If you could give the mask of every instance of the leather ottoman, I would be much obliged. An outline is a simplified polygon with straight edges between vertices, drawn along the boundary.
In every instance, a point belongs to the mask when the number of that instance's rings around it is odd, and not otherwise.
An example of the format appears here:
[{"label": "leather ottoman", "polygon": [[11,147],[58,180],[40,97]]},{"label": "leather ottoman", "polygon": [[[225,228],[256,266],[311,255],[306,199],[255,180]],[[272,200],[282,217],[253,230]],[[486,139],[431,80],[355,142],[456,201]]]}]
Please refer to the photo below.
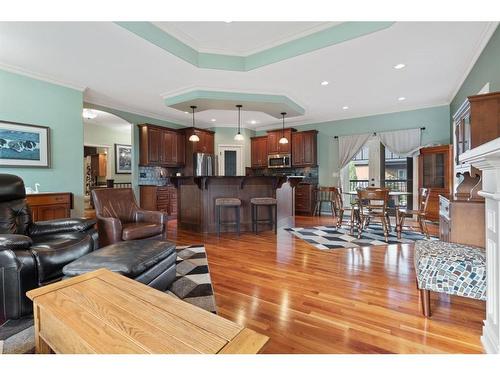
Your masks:
[{"label": "leather ottoman", "polygon": [[105,247],[83,256],[64,267],[63,272],[66,278],[79,275],[102,268],[106,268],[159,290],[165,291],[175,279],[176,273],[176,259],[177,255],[174,243],[167,241],[148,239],[143,240],[125,241],[116,243]]}]

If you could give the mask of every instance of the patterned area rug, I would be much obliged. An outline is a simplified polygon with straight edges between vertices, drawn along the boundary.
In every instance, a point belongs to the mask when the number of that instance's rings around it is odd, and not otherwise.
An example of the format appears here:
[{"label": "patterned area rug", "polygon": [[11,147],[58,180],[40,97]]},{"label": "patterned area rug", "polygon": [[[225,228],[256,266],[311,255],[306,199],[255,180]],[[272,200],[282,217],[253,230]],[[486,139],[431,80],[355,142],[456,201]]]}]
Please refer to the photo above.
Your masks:
[{"label": "patterned area rug", "polygon": [[[350,228],[346,226],[339,228],[332,226],[321,226],[302,228],[301,227],[284,229],[321,250],[344,249],[349,248],[357,248],[371,246],[392,244],[405,243],[412,243],[421,239],[425,239],[425,236],[418,232],[403,230],[401,237],[399,240],[395,232],[390,232],[386,242],[381,224],[372,224],[364,230],[360,239],[357,238],[357,231],[355,230],[353,235],[350,234]],[[430,239],[436,239],[434,236]]]},{"label": "patterned area rug", "polygon": [[[165,292],[170,295],[211,312],[217,313],[213,289],[210,276],[207,257],[205,249],[203,245],[193,245],[189,246],[178,246],[176,266],[177,275],[175,280]],[[6,321],[0,328],[0,354],[9,354],[34,353],[34,330],[32,317],[22,319]]]}]

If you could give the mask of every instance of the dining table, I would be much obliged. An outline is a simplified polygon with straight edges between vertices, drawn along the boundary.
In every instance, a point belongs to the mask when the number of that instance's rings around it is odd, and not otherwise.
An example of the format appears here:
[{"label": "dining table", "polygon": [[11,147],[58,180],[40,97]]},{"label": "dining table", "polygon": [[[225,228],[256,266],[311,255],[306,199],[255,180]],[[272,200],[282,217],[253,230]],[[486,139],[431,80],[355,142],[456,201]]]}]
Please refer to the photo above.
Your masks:
[{"label": "dining table", "polygon": [[[401,233],[402,227],[398,224],[401,223],[400,214],[399,210],[401,206],[399,203],[400,197],[405,196],[407,197],[412,195],[412,192],[402,191],[389,191],[389,198],[394,200],[394,206],[388,208],[390,211],[394,210],[394,214],[396,223],[395,228],[399,239]],[[342,194],[347,195],[352,198],[357,197],[358,193],[357,191],[349,191]],[[351,204],[354,203],[351,198]],[[389,227],[392,227],[389,222]],[[353,225],[351,222],[351,226]],[[353,220],[354,218],[350,219]]]}]

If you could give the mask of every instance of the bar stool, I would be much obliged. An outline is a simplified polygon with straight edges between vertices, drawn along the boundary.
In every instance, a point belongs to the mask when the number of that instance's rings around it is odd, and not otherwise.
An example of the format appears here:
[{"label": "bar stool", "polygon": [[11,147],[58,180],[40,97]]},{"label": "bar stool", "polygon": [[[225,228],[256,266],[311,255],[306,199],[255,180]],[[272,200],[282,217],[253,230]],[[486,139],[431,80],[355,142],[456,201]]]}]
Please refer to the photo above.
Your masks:
[{"label": "bar stool", "polygon": [[[256,235],[258,232],[258,223],[268,223],[272,225],[274,224],[274,232],[277,233],[277,201],[275,198],[267,197],[261,198],[252,198],[250,202],[252,210],[252,229]],[[269,209],[270,220],[258,220],[258,208],[261,206],[267,206]],[[274,208],[274,214],[272,213]]]},{"label": "bar stool", "polygon": [[[238,237],[240,234],[240,214],[241,200],[237,198],[216,198],[215,202],[216,210],[216,215],[217,235],[220,236],[220,231],[221,225],[236,225],[237,229]],[[236,212],[236,222],[221,222],[221,207],[231,208],[235,208]]]}]

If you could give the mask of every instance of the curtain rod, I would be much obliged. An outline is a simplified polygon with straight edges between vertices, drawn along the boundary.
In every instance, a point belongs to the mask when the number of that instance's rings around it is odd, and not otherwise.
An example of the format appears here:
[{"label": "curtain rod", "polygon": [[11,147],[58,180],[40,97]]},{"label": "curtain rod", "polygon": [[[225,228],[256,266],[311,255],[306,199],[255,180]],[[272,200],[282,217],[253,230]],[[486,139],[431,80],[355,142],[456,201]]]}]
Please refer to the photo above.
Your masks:
[{"label": "curtain rod", "polygon": [[[426,129],[426,127],[420,127],[420,131],[421,129],[422,131]],[[334,139],[338,139],[340,137],[338,136],[334,136]],[[375,132],[373,132],[373,134],[375,137],[377,133]],[[405,129],[399,129],[402,130],[407,130]]]}]

